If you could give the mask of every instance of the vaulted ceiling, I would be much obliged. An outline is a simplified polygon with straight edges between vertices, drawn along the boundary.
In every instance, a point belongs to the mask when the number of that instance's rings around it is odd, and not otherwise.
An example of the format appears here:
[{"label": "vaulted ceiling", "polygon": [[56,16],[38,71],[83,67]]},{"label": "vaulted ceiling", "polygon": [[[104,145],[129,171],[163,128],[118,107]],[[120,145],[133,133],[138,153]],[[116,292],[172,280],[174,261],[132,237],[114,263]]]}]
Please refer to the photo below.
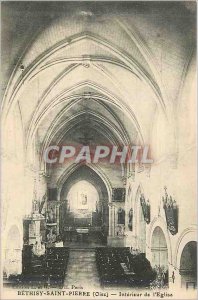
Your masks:
[{"label": "vaulted ceiling", "polygon": [[96,144],[101,143],[122,144],[149,143],[151,137],[155,115],[160,112],[168,119],[178,100],[179,90],[185,78],[195,47],[195,33],[192,29],[192,23],[195,17],[194,4],[154,3],[139,2],[127,3],[88,3],[46,2],[36,3],[32,2],[18,3],[3,3],[3,37],[2,62],[5,94],[3,104],[3,116],[5,120],[10,110],[17,105],[20,110],[24,133],[25,148],[30,148],[36,142],[41,152],[51,143],[81,143],[85,136],[85,132],[89,131],[91,140]]}]

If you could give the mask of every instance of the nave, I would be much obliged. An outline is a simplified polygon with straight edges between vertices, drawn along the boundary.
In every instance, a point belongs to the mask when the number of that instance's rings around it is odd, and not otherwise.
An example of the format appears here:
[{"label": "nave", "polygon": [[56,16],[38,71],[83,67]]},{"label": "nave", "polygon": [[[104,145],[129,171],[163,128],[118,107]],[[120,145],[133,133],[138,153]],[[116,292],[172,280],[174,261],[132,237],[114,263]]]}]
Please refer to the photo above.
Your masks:
[{"label": "nave", "polygon": [[[2,77],[3,81],[1,161],[2,171],[2,268],[5,285],[44,285],[48,287],[70,284],[74,276],[79,283],[82,276],[89,275],[86,268],[90,267],[93,277],[93,285],[98,283],[105,288],[112,285],[142,288],[142,279],[147,279],[147,286],[168,287],[178,297],[182,290],[197,290],[197,272],[195,268],[197,261],[196,153],[196,8],[195,1],[170,1],[108,2],[28,1],[23,3],[4,1],[2,8],[5,17],[3,29]],[[126,156],[140,157],[145,145],[148,145],[148,160],[154,163],[143,163],[141,159],[127,161]],[[126,146],[131,152],[125,153]],[[7,299],[6,290],[3,299]]]}]

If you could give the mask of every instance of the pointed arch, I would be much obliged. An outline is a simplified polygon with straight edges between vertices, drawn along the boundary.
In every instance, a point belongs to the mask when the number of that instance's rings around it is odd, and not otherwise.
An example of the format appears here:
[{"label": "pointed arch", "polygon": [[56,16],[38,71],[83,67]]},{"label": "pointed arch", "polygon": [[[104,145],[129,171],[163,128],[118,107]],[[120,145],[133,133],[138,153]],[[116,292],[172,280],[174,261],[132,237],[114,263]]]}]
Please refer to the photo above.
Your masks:
[{"label": "pointed arch", "polygon": [[83,163],[75,164],[75,163],[73,164],[67,168],[59,178],[57,182],[58,194],[58,199],[60,199],[60,195],[63,185],[72,174],[83,166],[85,166],[90,169],[92,170],[100,177],[104,184],[107,190],[109,203],[110,201],[111,203],[112,195],[112,187],[111,183],[109,179],[104,173],[101,169],[100,167],[95,164],[92,164],[86,165]]},{"label": "pointed arch", "polygon": [[[168,262],[171,266],[173,261],[172,256],[172,250],[170,238],[167,228],[167,226],[165,220],[160,216],[155,218],[154,218],[149,227],[148,236],[148,240],[147,238],[148,243],[149,251],[151,251],[152,245],[152,238],[154,230],[157,226],[159,226],[163,232],[167,244],[168,254]],[[150,255],[149,256],[150,258]]]}]

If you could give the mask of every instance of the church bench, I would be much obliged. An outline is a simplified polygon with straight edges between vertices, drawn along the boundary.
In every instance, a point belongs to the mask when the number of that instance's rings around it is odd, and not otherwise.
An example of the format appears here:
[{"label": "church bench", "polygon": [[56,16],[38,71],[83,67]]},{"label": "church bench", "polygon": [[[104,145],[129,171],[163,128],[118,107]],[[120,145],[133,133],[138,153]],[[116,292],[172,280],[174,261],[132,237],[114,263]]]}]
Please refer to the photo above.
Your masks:
[{"label": "church bench", "polygon": [[151,267],[150,262],[146,259],[145,254],[139,254],[137,255],[131,254],[129,248],[119,248],[108,247],[104,248],[96,248],[96,262],[100,279],[102,285],[113,285],[115,284],[131,286],[142,286],[146,287],[150,285],[150,283],[154,280],[156,275],[153,271]]},{"label": "church bench", "polygon": [[69,257],[69,248],[63,247],[47,248],[44,256],[38,257],[33,254],[31,250],[32,248],[31,246],[23,248],[23,270],[21,280],[24,284],[30,285],[34,284],[43,285],[62,285],[64,281],[67,265]]}]

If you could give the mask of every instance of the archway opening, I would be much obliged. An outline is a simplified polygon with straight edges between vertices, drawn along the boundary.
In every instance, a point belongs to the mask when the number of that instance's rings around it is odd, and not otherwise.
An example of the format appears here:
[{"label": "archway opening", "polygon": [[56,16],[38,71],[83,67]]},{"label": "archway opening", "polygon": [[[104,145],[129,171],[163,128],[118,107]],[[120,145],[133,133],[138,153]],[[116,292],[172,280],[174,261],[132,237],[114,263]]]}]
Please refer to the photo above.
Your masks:
[{"label": "archway opening", "polygon": [[71,187],[69,192],[67,196],[68,205],[67,209],[71,216],[70,220],[66,220],[70,222],[69,226],[70,225],[73,224],[74,226],[83,227],[97,226],[101,226],[101,218],[99,218],[99,215],[101,211],[101,206],[99,202],[99,195],[95,187],[90,183],[84,180],[76,183]]},{"label": "archway opening", "polygon": [[153,232],[151,246],[152,259],[151,263],[157,274],[157,277],[160,282],[162,286],[167,285],[168,285],[168,251],[166,239],[164,234],[162,230],[158,225],[154,230]]},{"label": "archway opening", "polygon": [[8,233],[7,240],[7,244],[5,254],[4,270],[4,274],[7,278],[8,277],[12,274],[12,275],[16,275],[20,273],[21,271],[21,247],[20,234],[19,230],[16,225],[13,225],[10,229]]},{"label": "archway opening", "polygon": [[109,212],[108,203],[109,201],[107,189],[103,181],[97,173],[89,167],[83,165],[73,172],[66,180],[62,187],[60,194],[61,205],[60,208],[60,232],[66,246],[75,247],[93,247],[105,245],[107,244],[107,239],[109,228]]},{"label": "archway opening", "polygon": [[179,270],[181,277],[181,286],[187,288],[187,289],[191,288],[195,289],[197,285],[197,242],[195,241],[189,241],[185,246],[182,252],[181,258],[180,261],[180,270]]}]

